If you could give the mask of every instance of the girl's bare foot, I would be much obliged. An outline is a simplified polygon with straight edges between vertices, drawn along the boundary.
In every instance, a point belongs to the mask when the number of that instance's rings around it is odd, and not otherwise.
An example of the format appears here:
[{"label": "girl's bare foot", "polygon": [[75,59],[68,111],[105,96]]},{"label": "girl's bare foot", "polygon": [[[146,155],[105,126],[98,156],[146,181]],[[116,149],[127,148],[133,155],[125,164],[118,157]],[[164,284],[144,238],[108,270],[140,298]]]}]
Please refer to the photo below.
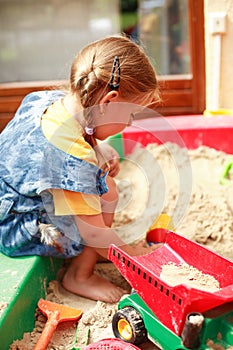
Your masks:
[{"label": "girl's bare foot", "polygon": [[72,273],[68,270],[64,276],[62,282],[63,287],[67,290],[73,293],[90,299],[97,300],[109,303],[114,303],[118,302],[123,295],[127,293],[127,291],[125,291],[119,287],[116,286],[109,281],[95,274],[94,273],[87,278],[78,278]]}]

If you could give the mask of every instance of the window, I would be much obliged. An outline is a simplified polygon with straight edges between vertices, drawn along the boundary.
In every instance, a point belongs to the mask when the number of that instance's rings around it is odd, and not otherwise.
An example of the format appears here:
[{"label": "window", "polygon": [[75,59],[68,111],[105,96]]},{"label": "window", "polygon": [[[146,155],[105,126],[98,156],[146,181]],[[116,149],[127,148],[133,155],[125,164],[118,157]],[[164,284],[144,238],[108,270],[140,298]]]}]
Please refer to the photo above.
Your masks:
[{"label": "window", "polygon": [[198,114],[202,114],[205,109],[205,57],[204,34],[204,5],[203,0],[187,0],[188,6],[188,19],[190,58],[190,74],[163,76],[160,79],[163,91],[162,96],[164,104],[160,109],[160,113],[163,115],[175,115]]},{"label": "window", "polygon": [[179,0],[165,1],[161,0],[157,1],[140,0],[139,5],[138,38],[145,48],[145,50],[157,69],[157,73],[161,75],[186,74],[190,74],[190,55],[189,40],[188,17],[188,5],[187,0]]},{"label": "window", "polygon": [[[149,56],[158,74],[161,88],[161,96],[163,101],[158,110],[162,115],[182,115],[199,114],[203,112],[205,108],[205,62],[204,39],[204,7],[203,0],[146,0],[130,1],[131,7],[125,7],[125,1],[122,0],[123,5],[122,10],[125,14],[124,19],[128,17],[128,25],[122,20],[123,31],[134,40],[139,42],[143,47]],[[135,14],[135,4],[137,4],[137,17]]]},{"label": "window", "polygon": [[[109,1],[89,0],[84,3],[80,0],[68,0],[32,2],[27,1],[0,0],[0,21],[1,25],[0,40],[0,54],[1,74],[5,75],[0,81],[0,131],[13,116],[23,97],[29,92],[54,86],[55,82],[50,79],[63,79],[67,77],[68,66],[73,54],[77,52],[77,46],[66,50],[60,39],[68,38],[72,41],[76,35],[84,41],[82,28],[87,28],[89,32],[88,37],[89,41],[120,30],[120,25],[126,29],[126,24],[130,22],[127,28],[127,34],[132,36],[134,40],[140,39],[147,50],[151,50],[152,64],[154,60],[156,70],[160,73],[159,78],[162,102],[157,111],[162,115],[185,115],[202,114],[205,109],[205,60],[204,37],[204,0],[120,0]],[[17,13],[25,19],[20,22],[21,29],[30,33],[30,26],[40,22],[39,18],[42,14],[43,22],[41,33],[37,30],[32,34],[36,35],[38,46],[40,43],[44,59],[42,66],[53,69],[53,77],[47,77],[50,70],[44,75],[40,74],[30,79],[20,79],[18,69],[22,62],[27,62],[26,73],[32,72],[37,73],[34,67],[29,68],[29,62],[33,56],[38,61],[37,55],[34,51],[32,57],[30,53],[30,35],[24,43],[24,50],[17,47],[23,39],[12,18],[12,12],[7,6],[17,6],[14,15],[17,19]],[[142,23],[145,16],[151,15],[152,21],[156,18],[160,31],[152,31],[151,36],[146,38],[146,29]],[[59,62],[60,57],[56,50],[65,56],[67,65],[62,72],[55,64],[51,66],[51,58],[45,58],[50,48],[55,62]],[[37,8],[34,12],[36,19],[32,21],[32,16],[24,14],[30,4],[34,4]],[[55,35],[55,39],[59,44],[48,46],[48,51],[44,50],[45,42],[51,43],[51,35]],[[19,64],[12,68],[9,64],[16,59],[18,54]],[[87,11],[85,16],[80,16],[83,6]],[[78,10],[79,18],[70,16]],[[121,16],[119,16],[118,7],[121,3]],[[54,33],[48,29],[51,24],[54,29]],[[101,4],[101,16],[98,12]],[[62,23],[65,19],[65,31]],[[129,5],[133,5],[133,13]],[[9,74],[15,74],[14,79]],[[72,10],[75,5],[77,10]],[[2,64],[8,60],[5,66]],[[4,24],[6,30],[4,34]]]},{"label": "window", "polygon": [[88,0],[84,1],[80,0],[42,0],[38,1],[32,0],[0,0],[0,83],[13,82],[66,79],[69,75],[70,65],[74,57],[81,48],[90,42],[114,33],[119,32],[119,13],[118,6],[119,0]]}]

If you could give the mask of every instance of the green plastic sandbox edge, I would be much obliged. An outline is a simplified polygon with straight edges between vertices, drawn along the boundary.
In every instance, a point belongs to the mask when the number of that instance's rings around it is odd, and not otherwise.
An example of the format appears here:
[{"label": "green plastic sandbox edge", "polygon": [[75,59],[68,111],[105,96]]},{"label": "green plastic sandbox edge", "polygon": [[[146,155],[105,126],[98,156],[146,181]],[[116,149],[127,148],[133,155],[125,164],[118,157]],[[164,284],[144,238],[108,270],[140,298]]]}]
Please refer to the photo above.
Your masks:
[{"label": "green plastic sandbox edge", "polygon": [[123,137],[122,133],[117,133],[119,134],[116,134],[107,138],[106,142],[111,146],[118,152],[120,161],[123,161],[125,157],[124,152],[124,146]]},{"label": "green plastic sandbox edge", "polygon": [[[26,272],[22,275],[15,291],[12,295],[8,295],[9,301],[6,308],[0,313],[0,350],[6,350],[10,349],[10,346],[15,340],[22,339],[25,332],[30,332],[33,330],[35,322],[35,312],[37,307],[38,299],[46,297],[46,290],[50,281],[56,279],[59,268],[63,265],[64,261],[62,259],[58,259],[43,257],[28,257],[12,258],[6,257],[0,254],[1,270],[4,268],[4,262],[7,258],[13,269],[15,264],[26,264]],[[0,284],[0,288],[4,287]]]}]

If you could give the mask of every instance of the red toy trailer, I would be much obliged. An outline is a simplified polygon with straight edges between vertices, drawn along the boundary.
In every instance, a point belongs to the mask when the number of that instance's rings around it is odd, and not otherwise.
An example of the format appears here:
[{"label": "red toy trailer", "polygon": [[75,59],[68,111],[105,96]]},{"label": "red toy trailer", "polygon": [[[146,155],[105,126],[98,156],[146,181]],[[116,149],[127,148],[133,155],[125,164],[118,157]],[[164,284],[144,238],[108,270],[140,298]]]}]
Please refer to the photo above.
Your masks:
[{"label": "red toy trailer", "polygon": [[[180,336],[184,327],[186,316],[190,313],[205,313],[210,310],[229,307],[228,311],[233,310],[233,304],[229,304],[233,299],[233,263],[208,249],[176,233],[164,229],[166,236],[164,245],[151,253],[143,256],[137,256],[131,257],[119,248],[113,245],[109,249],[109,259],[111,260],[137,293],[156,316],[160,322],[178,336]],[[160,278],[162,266],[172,262],[178,265],[184,263],[194,267],[203,273],[211,275],[219,282],[220,290],[213,292],[209,292],[196,289],[184,284],[171,286]]]}]

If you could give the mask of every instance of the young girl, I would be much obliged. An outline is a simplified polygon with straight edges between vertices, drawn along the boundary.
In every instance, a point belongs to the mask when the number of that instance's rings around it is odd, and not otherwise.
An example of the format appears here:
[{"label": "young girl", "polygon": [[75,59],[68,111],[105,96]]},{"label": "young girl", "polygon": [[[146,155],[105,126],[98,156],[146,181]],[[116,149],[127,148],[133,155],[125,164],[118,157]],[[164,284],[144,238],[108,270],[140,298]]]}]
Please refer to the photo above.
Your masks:
[{"label": "young girl", "polygon": [[118,197],[113,177],[119,172],[119,165],[116,153],[111,147],[97,141],[102,140],[123,130],[131,121],[134,112],[141,106],[147,106],[157,101],[157,82],[155,73],[147,57],[137,45],[124,36],[112,36],[89,44],[74,59],[71,69],[69,89],[66,93],[58,90],[32,93],[25,97],[15,116],[0,135],[1,156],[0,163],[0,251],[11,257],[31,255],[50,256],[65,258],[73,258],[64,276],[62,283],[67,290],[91,299],[112,302],[117,302],[125,291],[93,273],[99,256],[107,258],[108,248],[111,243],[119,245],[130,255],[139,255],[147,253],[153,249],[138,245],[133,247],[124,243],[111,228]]}]

